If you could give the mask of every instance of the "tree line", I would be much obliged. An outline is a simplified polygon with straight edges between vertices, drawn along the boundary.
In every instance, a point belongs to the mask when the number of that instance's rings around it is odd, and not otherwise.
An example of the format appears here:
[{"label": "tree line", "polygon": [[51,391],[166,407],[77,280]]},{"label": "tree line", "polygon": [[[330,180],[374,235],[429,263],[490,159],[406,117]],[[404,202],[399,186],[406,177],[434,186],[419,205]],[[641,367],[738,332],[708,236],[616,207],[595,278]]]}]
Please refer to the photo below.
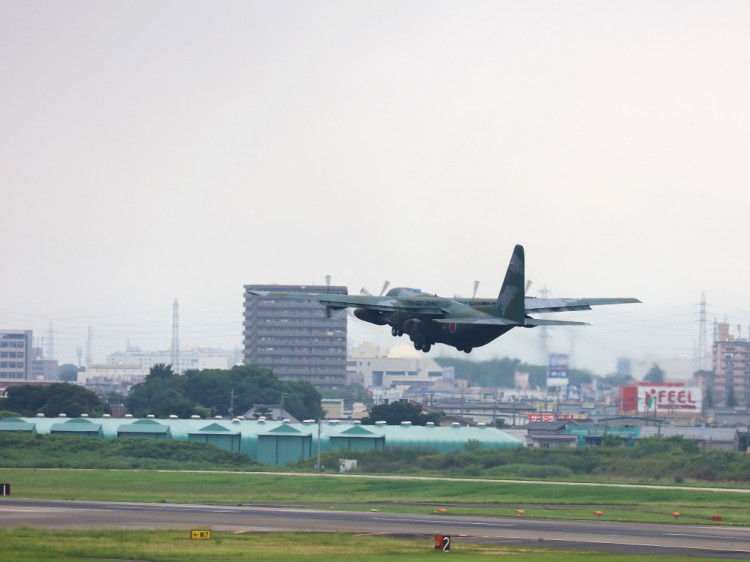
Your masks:
[{"label": "tree line", "polygon": [[[306,381],[282,381],[269,369],[256,366],[237,366],[227,370],[191,370],[182,375],[175,373],[170,365],[159,364],[152,367],[144,382],[133,386],[124,402],[129,413],[136,417],[151,415],[162,418],[173,414],[183,419],[197,414],[202,417],[242,415],[254,406],[261,404],[274,405],[283,403],[284,409],[297,419],[319,419],[323,415],[320,392]],[[78,417],[82,414],[98,417],[111,411],[106,401],[93,392],[81,386],[65,383],[56,383],[49,385],[25,385],[9,387],[6,398],[0,399],[0,411],[7,415],[35,416],[39,412],[51,418],[63,413],[70,417]]]},{"label": "tree line", "polygon": [[187,371],[182,375],[175,373],[170,365],[159,364],[152,367],[144,383],[133,386],[125,402],[128,411],[137,417],[144,417],[149,414],[162,417],[174,414],[181,418],[187,418],[193,415],[210,416],[240,416],[257,404],[283,404],[285,410],[298,420],[322,418],[321,396],[317,389],[307,381],[281,381],[270,369],[253,365],[245,366],[236,366],[228,370],[212,369]]}]

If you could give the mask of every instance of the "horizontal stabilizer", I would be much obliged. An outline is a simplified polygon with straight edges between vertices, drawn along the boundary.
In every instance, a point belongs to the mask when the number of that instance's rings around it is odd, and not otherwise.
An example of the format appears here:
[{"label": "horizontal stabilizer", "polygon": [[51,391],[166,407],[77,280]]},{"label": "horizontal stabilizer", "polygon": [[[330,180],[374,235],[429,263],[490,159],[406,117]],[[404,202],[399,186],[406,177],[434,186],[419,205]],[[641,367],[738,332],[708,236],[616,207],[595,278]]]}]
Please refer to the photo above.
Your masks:
[{"label": "horizontal stabilizer", "polygon": [[544,298],[526,297],[525,302],[525,309],[526,313],[539,313],[590,310],[594,306],[617,304],[640,303],[641,301],[635,298]]}]

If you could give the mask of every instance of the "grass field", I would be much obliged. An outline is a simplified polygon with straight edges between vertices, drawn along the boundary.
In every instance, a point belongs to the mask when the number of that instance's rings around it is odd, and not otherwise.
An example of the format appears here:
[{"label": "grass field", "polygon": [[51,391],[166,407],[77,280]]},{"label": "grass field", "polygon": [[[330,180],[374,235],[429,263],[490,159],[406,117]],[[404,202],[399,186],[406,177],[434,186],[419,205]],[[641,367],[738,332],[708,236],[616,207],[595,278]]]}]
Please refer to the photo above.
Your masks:
[{"label": "grass field", "polygon": [[[348,562],[355,559],[359,562],[450,560],[478,561],[504,559],[523,562],[686,562],[695,558],[571,551],[523,547],[511,547],[463,542],[454,536],[450,553],[434,551],[432,537],[413,539],[401,539],[334,533],[213,533],[211,540],[191,540],[186,531],[52,531],[21,528],[13,530],[0,529],[0,560],[11,562],[51,562],[93,560],[147,560],[157,562],[182,562],[247,561],[282,562],[293,560],[302,560],[312,562]],[[717,559],[704,558],[706,562]]]},{"label": "grass field", "polygon": [[[151,471],[0,469],[0,482],[11,482],[13,496],[26,498],[79,499],[110,501],[225,503],[236,504],[277,503],[311,505],[317,507],[339,504],[354,504],[345,509],[379,509],[386,511],[428,512],[442,506],[457,514],[515,516],[516,509],[524,509],[527,517],[595,519],[594,511],[603,511],[602,519],[649,522],[711,523],[713,515],[721,515],[723,524],[750,525],[750,494],[725,491],[719,492],[693,489],[625,488],[609,486],[574,486],[550,484],[444,480],[416,480],[384,477],[380,478],[214,472],[173,472]],[[682,513],[676,521],[671,515],[672,511]]]}]

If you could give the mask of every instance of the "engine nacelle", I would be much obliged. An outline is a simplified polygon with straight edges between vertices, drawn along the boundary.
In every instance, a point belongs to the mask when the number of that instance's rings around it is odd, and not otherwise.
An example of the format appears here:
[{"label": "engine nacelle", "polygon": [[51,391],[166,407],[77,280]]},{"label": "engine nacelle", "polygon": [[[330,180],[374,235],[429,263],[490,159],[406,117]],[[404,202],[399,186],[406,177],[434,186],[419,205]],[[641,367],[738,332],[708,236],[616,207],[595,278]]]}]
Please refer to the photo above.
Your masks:
[{"label": "engine nacelle", "polygon": [[379,312],[374,310],[368,309],[358,308],[353,311],[354,315],[359,319],[377,325],[384,325],[388,323],[386,318]]}]

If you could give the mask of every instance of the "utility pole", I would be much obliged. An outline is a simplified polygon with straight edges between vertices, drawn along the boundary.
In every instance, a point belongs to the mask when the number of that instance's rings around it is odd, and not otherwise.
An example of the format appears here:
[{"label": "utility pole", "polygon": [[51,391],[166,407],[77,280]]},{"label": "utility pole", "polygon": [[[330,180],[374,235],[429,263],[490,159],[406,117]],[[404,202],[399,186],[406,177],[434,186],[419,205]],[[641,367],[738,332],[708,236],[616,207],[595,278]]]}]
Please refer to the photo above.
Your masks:
[{"label": "utility pole", "polygon": [[321,441],[322,421],[319,417],[318,421],[317,442],[317,459],[315,467],[316,470],[319,471],[321,470]]},{"label": "utility pole", "polygon": [[87,333],[87,339],[86,362],[86,366],[89,367],[93,363],[92,348],[93,336],[92,331],[92,327],[89,325]]},{"label": "utility pole", "polygon": [[696,370],[708,370],[707,360],[708,358],[707,337],[706,297],[706,294],[702,291],[699,312],[699,328],[698,343],[696,351],[695,366]]}]

